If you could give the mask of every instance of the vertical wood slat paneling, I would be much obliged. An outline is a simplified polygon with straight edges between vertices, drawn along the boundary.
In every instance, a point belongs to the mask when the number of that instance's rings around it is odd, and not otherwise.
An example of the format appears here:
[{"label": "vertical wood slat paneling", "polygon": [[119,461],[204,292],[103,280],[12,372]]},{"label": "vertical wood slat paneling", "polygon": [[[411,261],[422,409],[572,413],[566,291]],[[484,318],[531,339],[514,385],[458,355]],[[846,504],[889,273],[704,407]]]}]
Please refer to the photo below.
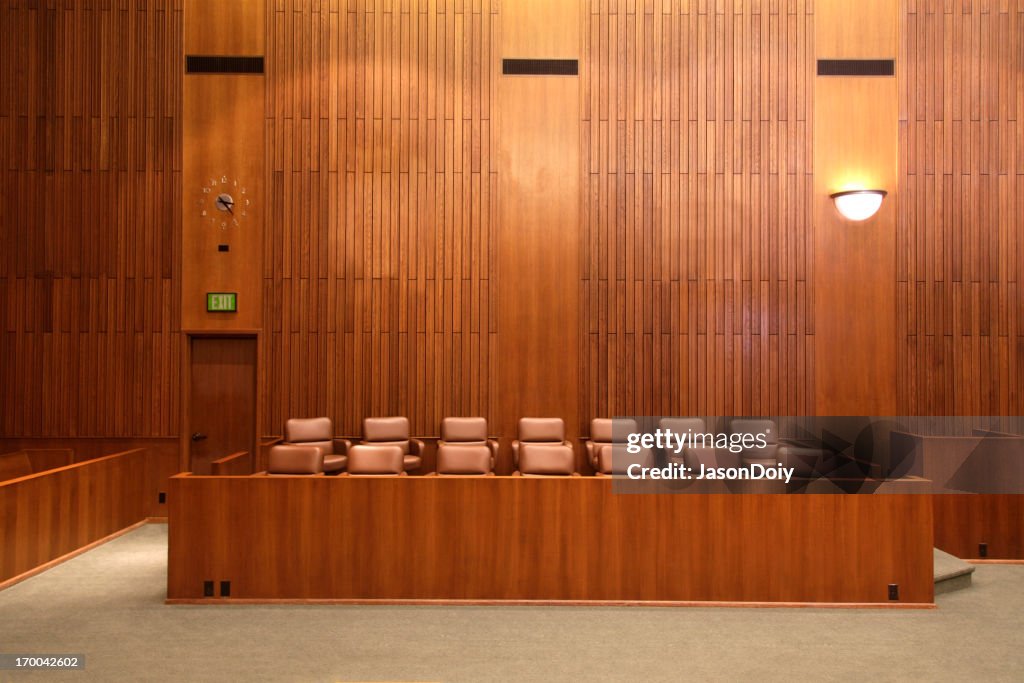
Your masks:
[{"label": "vertical wood slat paneling", "polygon": [[900,188],[897,281],[899,348],[898,404],[902,414],[939,415],[1019,415],[1024,408],[1024,333],[1019,283],[1024,254],[1020,215],[1024,190],[1024,125],[1020,110],[1024,68],[1022,37],[1024,7],[1019,3],[914,3],[903,0],[901,9],[906,29],[900,115]]},{"label": "vertical wood slat paneling", "polygon": [[[331,414],[341,431],[354,432],[367,414],[407,412],[419,432],[432,433],[445,414],[480,413],[496,420],[495,226],[497,174],[491,139],[498,3],[315,3],[268,1],[267,150],[263,360],[260,383],[266,432],[276,433],[289,415]],[[804,413],[814,393],[810,229],[811,2],[595,2],[585,15],[581,66],[582,238],[580,250],[580,417],[628,413]],[[66,1],[2,4],[0,15],[0,53],[0,433],[11,435],[171,435],[179,429],[181,4],[169,1],[84,4]],[[1024,190],[1024,124],[1021,117],[1024,12],[1019,3],[903,3],[897,289],[901,413],[1020,414],[1024,392],[1024,304],[1018,285],[1024,250],[1017,219]]]},{"label": "vertical wood slat paneling", "polygon": [[584,187],[580,301],[582,342],[581,416],[685,414],[807,414],[813,409],[813,325],[810,315],[810,120],[813,23],[810,3],[794,0],[776,3],[679,3],[661,0],[644,3],[592,0],[586,21],[581,108]]},{"label": "vertical wood slat paneling", "polygon": [[181,6],[171,0],[87,4],[63,0],[46,3],[3,3],[0,7],[0,176],[0,358],[0,434],[26,436],[159,436],[176,434],[179,427],[179,297],[178,290],[180,211]]},{"label": "vertical wood slat paneling", "polygon": [[493,289],[495,256],[493,252],[495,168],[490,135],[497,3],[493,2],[351,3],[308,3],[290,0],[268,3],[267,148],[268,225],[264,273],[265,307],[261,379],[265,433],[278,433],[289,416],[331,415],[339,433],[359,434],[363,416],[408,414],[416,434],[435,434],[444,415],[484,415],[494,420],[491,381],[495,374]]}]

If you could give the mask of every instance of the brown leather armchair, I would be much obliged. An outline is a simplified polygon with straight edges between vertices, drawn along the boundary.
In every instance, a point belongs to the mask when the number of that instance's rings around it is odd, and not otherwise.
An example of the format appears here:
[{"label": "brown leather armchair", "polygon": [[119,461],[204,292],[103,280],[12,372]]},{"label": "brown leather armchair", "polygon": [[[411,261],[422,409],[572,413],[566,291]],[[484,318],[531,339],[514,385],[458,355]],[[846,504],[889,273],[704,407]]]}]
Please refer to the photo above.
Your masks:
[{"label": "brown leather armchair", "polygon": [[349,453],[348,471],[343,476],[407,476],[404,470],[404,461],[405,455],[400,447],[395,445],[360,445],[352,446]]},{"label": "brown leather armchair", "polygon": [[335,438],[331,419],[326,416],[316,418],[298,418],[286,420],[284,443],[288,445],[294,445],[313,446],[319,449],[323,456],[323,471],[327,473],[336,473],[345,469],[347,462],[347,453],[351,443],[346,439]]},{"label": "brown leather armchair", "polygon": [[498,447],[497,440],[487,438],[487,419],[480,417],[450,417],[443,419],[441,427],[441,437],[438,443],[436,472],[440,475],[487,475],[492,474]]},{"label": "brown leather armchair", "polygon": [[518,427],[518,439],[512,442],[513,458],[516,469],[515,475],[542,476],[579,476],[575,471],[575,456],[571,443],[564,438],[564,421],[560,418],[521,418]]},{"label": "brown leather armchair", "polygon": [[590,425],[590,438],[584,442],[587,452],[588,460],[598,476],[627,473],[629,465],[636,463],[651,468],[654,464],[654,457],[650,449],[642,449],[638,454],[629,454],[626,449],[628,434],[638,432],[639,428],[636,421],[631,419],[620,419],[617,426],[620,433],[615,434],[615,420],[608,418],[594,418]]},{"label": "brown leather armchair", "polygon": [[315,446],[305,445],[278,445],[271,448],[268,457],[267,475],[318,475],[323,473],[323,456],[321,450]]},{"label": "brown leather armchair", "polygon": [[422,441],[410,437],[410,429],[408,417],[372,417],[363,419],[363,439],[360,445],[383,446],[396,446],[400,448],[403,454],[404,470],[409,471],[419,469],[422,463],[422,457],[424,446]]}]

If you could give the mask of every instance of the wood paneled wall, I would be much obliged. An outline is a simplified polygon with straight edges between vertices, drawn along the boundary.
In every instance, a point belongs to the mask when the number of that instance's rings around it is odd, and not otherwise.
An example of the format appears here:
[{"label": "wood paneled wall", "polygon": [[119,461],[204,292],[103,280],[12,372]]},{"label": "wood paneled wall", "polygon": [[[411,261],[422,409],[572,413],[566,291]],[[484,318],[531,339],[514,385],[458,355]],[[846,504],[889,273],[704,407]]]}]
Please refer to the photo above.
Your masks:
[{"label": "wood paneled wall", "polygon": [[626,2],[594,2],[586,18],[581,112],[584,177],[581,302],[583,334],[581,412],[585,416],[644,414],[806,414],[813,409],[813,329],[810,271],[812,14],[810,2]]},{"label": "wood paneled wall", "polygon": [[496,344],[495,255],[496,170],[492,153],[492,115],[497,59],[497,0],[329,3],[287,1],[268,3],[267,78],[267,231],[261,384],[265,389],[265,433],[279,433],[287,417],[331,415],[340,433],[359,434],[363,416],[408,414],[415,433],[435,434],[446,415],[484,415],[494,420]]},{"label": "wood paneled wall", "polygon": [[[496,98],[504,8],[495,0],[408,2],[266,2],[266,220],[260,379],[262,431],[276,434],[287,416],[329,414],[342,432],[357,432],[364,414],[408,413],[417,432],[432,434],[445,414],[484,414],[496,424],[509,422],[498,414],[498,180]],[[566,339],[578,339],[579,428],[592,416],[622,413],[805,413],[814,411],[814,330],[810,241],[813,4],[808,0],[594,1],[582,5],[580,99],[581,195],[578,258],[578,322]],[[0,435],[170,436],[180,431],[180,300],[182,3],[171,0],[4,2],[0,8],[0,398]],[[900,1],[900,169],[897,236],[898,407],[904,413],[1019,414],[1024,406],[1024,299],[1017,290],[1024,252],[1017,219],[1024,194],[1024,133],[1021,111],[1024,10],[1019,3]]]},{"label": "wood paneled wall", "polygon": [[1024,409],[1024,294],[1019,287],[1024,261],[1024,236],[1021,218],[1024,200],[1024,7],[1018,2],[933,2],[901,0],[906,14],[901,59],[905,69],[900,105],[900,198],[897,234],[897,288],[899,333],[898,398],[901,414],[944,415],[1020,415]]},{"label": "wood paneled wall", "polygon": [[24,436],[113,435],[176,435],[179,422],[179,359],[178,232],[180,228],[180,154],[181,16],[179,4],[170,0],[122,0],[107,2],[50,1],[0,3],[0,359],[0,434]]}]

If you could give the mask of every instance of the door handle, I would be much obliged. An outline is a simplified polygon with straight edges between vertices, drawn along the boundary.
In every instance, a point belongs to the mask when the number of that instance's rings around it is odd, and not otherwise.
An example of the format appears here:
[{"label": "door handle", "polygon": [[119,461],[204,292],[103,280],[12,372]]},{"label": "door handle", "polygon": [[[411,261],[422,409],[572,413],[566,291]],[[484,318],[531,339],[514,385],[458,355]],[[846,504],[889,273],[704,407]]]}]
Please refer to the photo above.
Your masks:
[{"label": "door handle", "polygon": [[205,434],[198,432],[192,434],[191,439],[194,442],[200,441],[206,439],[207,437]]}]

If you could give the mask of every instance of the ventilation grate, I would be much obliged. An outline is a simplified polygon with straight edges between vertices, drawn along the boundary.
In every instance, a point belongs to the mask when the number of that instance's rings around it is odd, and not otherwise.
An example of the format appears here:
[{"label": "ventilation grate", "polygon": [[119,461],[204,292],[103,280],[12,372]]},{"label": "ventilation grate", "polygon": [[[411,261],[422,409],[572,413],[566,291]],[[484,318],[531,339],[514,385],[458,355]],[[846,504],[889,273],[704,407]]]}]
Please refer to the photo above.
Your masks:
[{"label": "ventilation grate", "polygon": [[187,55],[186,60],[186,73],[191,74],[264,74],[264,56],[219,56]]},{"label": "ventilation grate", "polygon": [[894,76],[894,60],[890,59],[873,60],[857,59],[819,59],[817,63],[817,75],[822,76]]},{"label": "ventilation grate", "polygon": [[503,75],[547,75],[570,76],[578,75],[578,60],[574,59],[503,59]]}]

